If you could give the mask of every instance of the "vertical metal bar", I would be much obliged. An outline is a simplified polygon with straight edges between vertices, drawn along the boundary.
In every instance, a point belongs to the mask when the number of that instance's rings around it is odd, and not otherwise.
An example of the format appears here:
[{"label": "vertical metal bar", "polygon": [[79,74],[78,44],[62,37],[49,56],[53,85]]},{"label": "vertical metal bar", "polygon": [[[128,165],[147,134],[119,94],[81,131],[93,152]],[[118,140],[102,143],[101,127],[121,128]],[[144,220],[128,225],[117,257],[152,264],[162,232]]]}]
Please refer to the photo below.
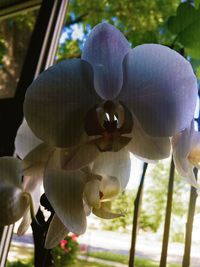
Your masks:
[{"label": "vertical metal bar", "polygon": [[138,190],[134,203],[134,210],[133,219],[132,236],[131,245],[129,257],[129,267],[134,267],[135,255],[136,246],[137,232],[139,216],[141,199],[143,188],[145,176],[148,164],[146,163],[144,163],[143,168],[143,170],[139,186]]},{"label": "vertical metal bar", "polygon": [[167,259],[168,248],[169,238],[170,227],[171,217],[172,204],[173,196],[174,178],[174,169],[175,169],[174,165],[173,158],[172,158],[171,162],[169,179],[168,188],[167,202],[165,218],[164,232],[163,236],[162,249],[159,267],[166,267]]},{"label": "vertical metal bar", "polygon": [[[48,66],[47,62],[53,62],[56,50],[55,47],[57,46],[61,28],[64,22],[68,0],[43,0],[36,23],[30,42],[26,57],[23,66],[15,97],[11,99],[0,99],[0,125],[2,125],[0,136],[0,156],[12,156],[14,151],[14,141],[17,130],[23,118],[23,103],[26,90],[36,76]],[[0,244],[2,250],[0,256],[0,267],[5,267],[10,241],[12,236],[13,226],[11,225],[4,228]]]},{"label": "vertical metal bar", "polygon": [[52,35],[53,42],[51,41],[49,45],[48,55],[44,69],[45,69],[51,66],[55,61],[55,57],[57,49],[60,36],[64,22],[66,18],[66,11],[68,7],[69,1],[70,0],[62,0],[59,6],[58,6],[59,8],[57,12],[57,20],[54,27],[54,31]]},{"label": "vertical metal bar", "polygon": [[4,267],[6,262],[7,256],[9,249],[11,241],[14,225],[9,225],[11,226],[5,226],[3,230],[2,238],[3,242],[1,242],[0,247],[0,256],[1,254],[0,261],[0,267]]},{"label": "vertical metal bar", "polygon": [[[188,214],[186,226],[185,244],[183,260],[182,265],[182,267],[189,267],[190,265],[190,260],[191,246],[192,240],[193,222],[195,213],[196,201],[198,195],[196,189],[197,188],[191,187],[190,193],[190,197],[188,210]],[[196,179],[197,179],[197,174],[198,172],[196,168],[195,167],[194,171]]]}]

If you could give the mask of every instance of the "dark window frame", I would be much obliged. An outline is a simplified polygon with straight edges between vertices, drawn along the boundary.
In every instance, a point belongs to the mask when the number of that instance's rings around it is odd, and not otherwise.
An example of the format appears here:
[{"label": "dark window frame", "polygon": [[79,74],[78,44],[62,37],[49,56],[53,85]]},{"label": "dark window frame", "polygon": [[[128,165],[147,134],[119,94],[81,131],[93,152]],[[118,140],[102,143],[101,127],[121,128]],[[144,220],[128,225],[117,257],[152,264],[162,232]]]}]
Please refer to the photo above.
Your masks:
[{"label": "dark window frame", "polygon": [[[23,119],[23,103],[26,91],[27,88],[38,75],[41,72],[53,64],[62,27],[64,23],[66,15],[66,11],[68,6],[68,0],[33,0],[31,1],[22,1],[16,5],[8,6],[4,9],[0,4],[0,20],[16,15],[24,11],[29,11],[40,7],[39,13],[36,22],[31,38],[17,87],[15,95],[13,98],[5,99],[0,99],[0,123],[1,127],[0,136],[0,157],[5,156],[12,156],[14,152],[14,142],[17,131]],[[12,236],[13,225],[0,229],[0,267],[4,267],[5,266],[8,253]]]}]

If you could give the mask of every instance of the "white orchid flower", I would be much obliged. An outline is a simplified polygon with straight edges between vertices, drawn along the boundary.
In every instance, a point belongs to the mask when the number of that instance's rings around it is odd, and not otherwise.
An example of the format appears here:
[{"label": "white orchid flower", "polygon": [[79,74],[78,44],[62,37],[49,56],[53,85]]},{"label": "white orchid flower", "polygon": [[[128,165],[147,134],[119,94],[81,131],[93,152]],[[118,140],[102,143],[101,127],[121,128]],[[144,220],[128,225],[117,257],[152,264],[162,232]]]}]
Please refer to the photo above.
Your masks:
[{"label": "white orchid flower", "polygon": [[191,125],[187,128],[172,138],[172,144],[174,161],[176,168],[176,169],[181,176],[194,187],[199,187],[196,180],[193,169],[195,167],[199,169],[200,167],[200,132],[195,131],[194,128],[194,122],[192,121]]},{"label": "white orchid flower", "polygon": [[[169,156],[171,147],[170,138],[176,135],[189,126],[192,121],[197,97],[197,82],[190,63],[176,52],[162,45],[152,44],[141,45],[131,49],[127,40],[116,28],[106,23],[102,23],[96,26],[88,37],[84,47],[81,59],[69,59],[55,65],[42,73],[29,87],[26,94],[24,105],[24,112],[28,125],[24,122],[18,132],[16,140],[16,152],[22,160],[23,172],[29,181],[32,189],[38,191],[36,184],[43,178],[45,192],[55,212],[47,235],[46,246],[51,247],[58,243],[67,230],[79,234],[83,233],[86,228],[86,217],[91,211],[98,216],[106,218],[116,217],[122,213],[114,214],[109,209],[112,199],[126,187],[130,172],[130,162],[129,151],[146,161],[159,160]],[[8,219],[5,223],[12,223],[19,218],[24,216],[23,222],[19,232],[24,233],[30,220],[26,215],[30,205],[30,193],[22,187],[18,190],[20,183],[16,185],[14,179],[13,191],[6,190],[5,181],[11,179],[7,174],[0,188],[5,194],[5,207],[12,205],[12,219]],[[19,164],[15,163],[15,177],[19,180],[17,173]],[[58,234],[53,230],[59,227]],[[14,191],[19,192],[16,199]]]},{"label": "white orchid flower", "polygon": [[[106,219],[116,218],[124,215],[120,212],[114,213],[110,210],[112,199],[124,190],[128,182],[130,174],[131,164],[129,155],[125,149],[123,149],[117,153],[113,152],[108,152],[100,154],[90,167],[81,170],[71,171],[63,170],[57,161],[58,157],[55,152],[51,158],[46,169],[44,177],[44,186],[46,195],[55,211],[55,214],[48,230],[45,244],[46,248],[51,248],[57,245],[66,235],[69,231],[79,235],[84,233],[86,229],[86,217],[91,212],[97,216]],[[58,232],[54,230],[58,228]]]},{"label": "white orchid flower", "polygon": [[0,221],[0,225],[8,225],[14,223],[22,217],[24,217],[18,229],[18,234],[20,235],[24,233],[28,228],[31,222],[31,214],[33,218],[39,206],[39,202],[38,189],[41,183],[39,178],[31,179],[27,176],[24,176],[22,163],[19,159],[11,157],[0,157],[0,168],[1,172],[0,179],[0,183],[1,201],[0,208],[1,214]]},{"label": "white orchid flower", "polygon": [[23,216],[22,220],[17,231],[18,235],[23,235],[27,230],[31,223],[32,219],[35,215],[39,207],[39,202],[41,193],[40,188],[42,184],[44,168],[48,158],[50,149],[40,140],[32,133],[24,120],[18,131],[16,141],[15,140],[16,153],[22,160],[12,157],[4,157],[0,158],[0,190],[2,195],[0,209],[2,215],[0,219],[0,225],[6,225],[13,224]]},{"label": "white orchid flower", "polygon": [[57,64],[41,74],[30,86],[27,91],[24,104],[24,113],[29,126],[37,137],[52,146],[66,148],[81,147],[87,144],[87,155],[92,151],[93,159],[103,151],[118,151],[126,146],[130,152],[147,160],[156,160],[168,157],[170,152],[170,142],[169,137],[178,133],[188,126],[192,122],[197,96],[197,82],[190,63],[175,51],[165,46],[154,44],[141,45],[131,49],[127,40],[116,28],[106,23],[102,23],[96,26],[90,34],[85,44],[81,59],[69,59]]},{"label": "white orchid flower", "polygon": [[[51,229],[55,227],[62,217],[66,218],[64,222],[72,220],[74,227],[67,223],[67,229],[79,234],[85,231],[85,228],[80,230],[76,228],[76,216],[69,211],[74,209],[73,204],[81,199],[81,207],[84,206],[84,216],[88,215],[91,211],[99,217],[110,218],[115,218],[122,214],[112,214],[108,208],[108,203],[104,203],[109,201],[126,187],[130,173],[130,159],[128,151],[125,148],[117,153],[112,152],[102,153],[94,160],[92,168],[86,168],[81,171],[68,171],[66,170],[76,169],[77,163],[80,160],[76,148],[73,152],[61,148],[49,147],[36,138],[25,121],[20,125],[15,142],[16,153],[22,160],[17,159],[18,164],[23,167],[24,181],[24,186],[31,194],[36,212],[39,206],[40,192],[40,186],[44,175],[44,180],[45,192],[57,215],[55,215],[57,219],[53,220],[48,234],[51,238],[47,238],[51,243],[55,244],[54,237],[52,237],[51,231],[55,234]],[[72,195],[72,201],[69,201],[68,210],[66,214],[62,212],[62,203],[59,196],[62,195],[61,188],[65,188],[67,194],[69,198],[68,190],[72,193],[74,187],[80,186],[84,181],[84,192],[78,197],[80,190],[77,189],[77,194]],[[18,230],[18,234],[24,234],[31,222],[30,209],[27,208],[26,212],[21,213],[23,219]],[[60,190],[58,183],[55,190],[52,179],[56,174],[62,183]],[[59,194],[52,194],[48,195],[49,190],[49,186]],[[61,234],[67,233],[65,224],[61,229]],[[13,200],[12,206],[15,207],[19,204]],[[56,241],[60,235],[56,234]],[[87,156],[84,162],[88,162]],[[61,207],[61,211],[56,206]],[[94,203],[98,202],[98,206]],[[10,199],[13,196],[9,195]],[[71,174],[73,178],[71,181]],[[62,181],[63,176],[65,180]],[[81,221],[77,223],[82,224]],[[115,166],[117,163],[117,169]]]}]

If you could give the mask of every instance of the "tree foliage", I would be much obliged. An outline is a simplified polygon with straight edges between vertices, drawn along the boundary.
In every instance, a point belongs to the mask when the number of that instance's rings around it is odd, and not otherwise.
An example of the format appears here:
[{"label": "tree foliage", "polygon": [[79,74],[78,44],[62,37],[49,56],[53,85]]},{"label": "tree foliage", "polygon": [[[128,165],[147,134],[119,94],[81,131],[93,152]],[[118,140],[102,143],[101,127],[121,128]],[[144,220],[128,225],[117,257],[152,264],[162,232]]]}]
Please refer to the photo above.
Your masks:
[{"label": "tree foliage", "polygon": [[186,49],[188,55],[189,55],[195,58],[200,58],[200,8],[196,9],[195,8],[195,7],[191,5],[187,2],[180,4],[180,6],[178,7],[176,16],[171,16],[169,20],[168,21],[168,27],[171,32],[175,34],[176,38],[175,40],[176,42],[180,42],[182,46]]},{"label": "tree foliage", "polygon": [[15,17],[1,21],[0,28],[0,82],[0,98],[8,97],[12,97],[14,95],[16,86],[18,81],[23,63],[26,53],[31,33],[33,29],[36,16],[36,12],[31,12],[33,13],[19,15]]},{"label": "tree foliage", "polygon": [[[168,185],[169,177],[169,170],[170,166],[164,162],[160,162],[155,165],[147,175],[146,180],[147,185],[146,186],[143,195],[142,208],[140,220],[140,227],[144,230],[150,230],[154,232],[158,231],[161,225],[164,220],[166,206]],[[183,201],[188,201],[184,198],[188,192],[189,187],[185,187],[185,183],[180,177],[175,174],[174,190],[173,197],[173,203],[172,212],[175,216],[180,218],[186,214],[187,210],[187,205],[183,205]]]},{"label": "tree foliage", "polygon": [[[157,232],[163,224],[165,213],[166,206],[168,185],[169,177],[169,170],[170,166],[169,162],[159,162],[158,164],[149,166],[149,170],[146,175],[145,182],[142,199],[139,221],[139,228],[145,231]],[[101,222],[104,229],[111,230],[115,230],[130,231],[133,219],[134,202],[136,194],[136,192],[130,191],[125,191],[122,195],[113,200],[112,205],[112,209],[116,211],[125,211],[125,216],[114,220],[102,220]],[[187,208],[188,208],[189,190],[190,186],[185,183],[179,176],[175,174],[174,191],[173,197],[172,216],[177,220],[178,217],[180,221],[184,215],[186,220]]]},{"label": "tree foliage", "polygon": [[124,216],[115,219],[109,220],[100,220],[101,222],[102,228],[106,230],[120,230],[124,232],[126,232],[130,230],[130,226],[132,225],[133,217],[133,204],[135,196],[135,193],[132,191],[125,191],[115,199],[113,200],[112,205],[112,210],[117,211],[115,212],[120,212],[124,214]]},{"label": "tree foliage", "polygon": [[[83,31],[86,37],[90,30],[97,24],[103,21],[106,21],[114,25],[120,29],[133,46],[135,46],[144,43],[170,43],[172,39],[172,35],[169,34],[164,36],[163,33],[165,27],[165,23],[168,17],[176,13],[176,9],[180,2],[179,0],[145,0],[141,1],[139,0],[133,1],[125,0],[121,1],[109,0],[96,0],[92,1],[76,0],[72,0],[69,5],[69,9],[67,15],[66,28],[68,32],[73,31],[72,26],[77,23],[83,27]],[[71,50],[69,49],[69,42],[71,38],[69,33],[69,38],[66,42],[65,50],[63,45],[60,46],[58,55],[60,59],[72,57],[71,51],[75,49],[74,57],[80,56],[82,45],[85,39],[79,41],[79,54],[77,54],[77,50],[70,45]],[[77,42],[73,44],[77,49]]]}]

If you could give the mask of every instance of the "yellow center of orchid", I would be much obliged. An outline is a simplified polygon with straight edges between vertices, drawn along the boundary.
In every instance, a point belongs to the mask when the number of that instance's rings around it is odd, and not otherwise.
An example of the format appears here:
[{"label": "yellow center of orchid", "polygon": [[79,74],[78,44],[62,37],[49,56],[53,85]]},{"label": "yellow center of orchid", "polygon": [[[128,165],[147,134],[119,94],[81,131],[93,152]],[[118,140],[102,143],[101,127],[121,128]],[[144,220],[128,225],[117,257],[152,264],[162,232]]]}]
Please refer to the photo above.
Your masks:
[{"label": "yellow center of orchid", "polygon": [[188,159],[192,165],[197,166],[195,167],[200,168],[200,148],[195,148],[193,149],[192,149],[188,156]]},{"label": "yellow center of orchid", "polygon": [[86,201],[89,206],[98,209],[102,208],[101,207],[101,202],[103,202],[111,200],[111,199],[119,194],[121,187],[119,180],[115,177],[108,176],[104,176],[101,180],[93,179],[87,182],[84,189],[84,196]]}]

